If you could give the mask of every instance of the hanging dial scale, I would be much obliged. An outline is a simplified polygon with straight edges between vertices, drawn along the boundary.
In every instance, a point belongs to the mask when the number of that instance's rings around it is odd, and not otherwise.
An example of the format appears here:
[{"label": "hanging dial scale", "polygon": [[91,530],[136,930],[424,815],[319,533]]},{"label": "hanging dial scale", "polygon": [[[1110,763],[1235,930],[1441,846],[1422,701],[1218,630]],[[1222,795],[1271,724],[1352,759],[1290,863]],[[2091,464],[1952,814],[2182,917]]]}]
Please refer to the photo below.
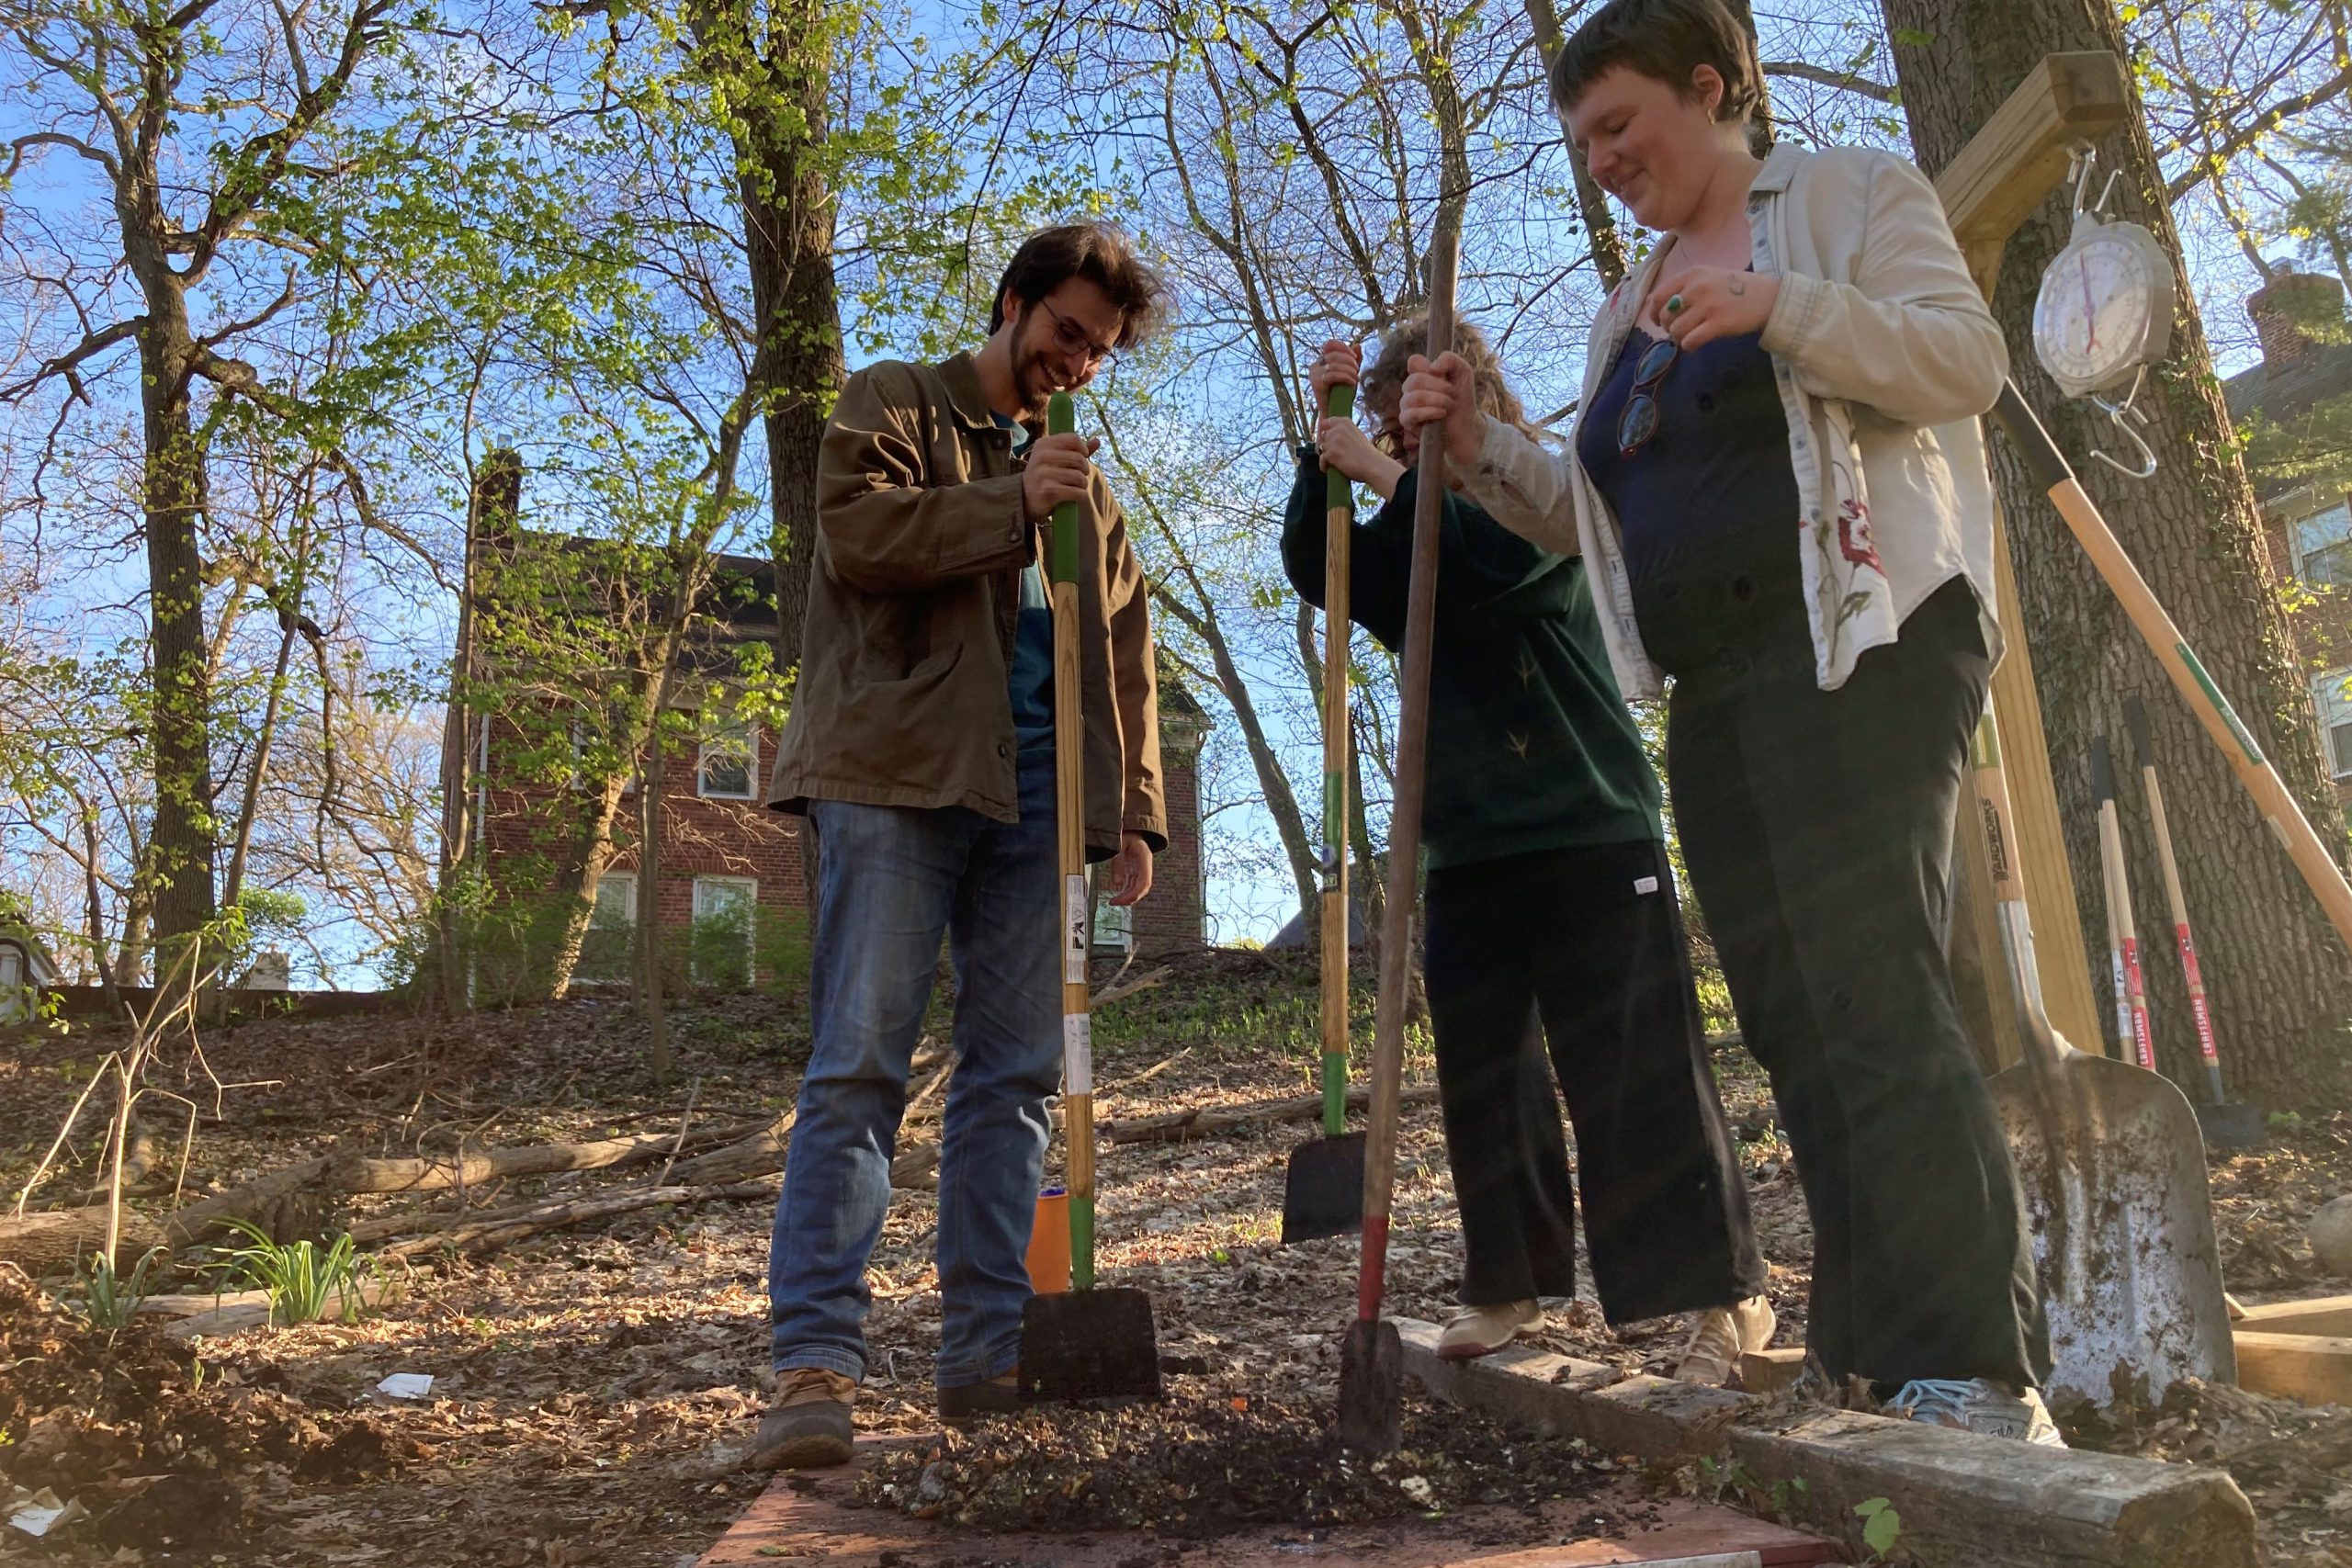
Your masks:
[{"label": "hanging dial scale", "polygon": [[2092,455],[2132,477],[2146,478],[2155,471],[2155,457],[2135,427],[2145,420],[2133,407],[2149,366],[2161,361],[2169,350],[2176,295],[2174,268],[2161,243],[2142,224],[2100,218],[2118,178],[2111,174],[2097,204],[2084,203],[2094,164],[2088,148],[2076,152],[2074,226],[2069,244],[2045,269],[2035,303],[2032,328],[2036,355],[2066,396],[2094,400],[2140,452],[2136,467],[2097,450]]}]

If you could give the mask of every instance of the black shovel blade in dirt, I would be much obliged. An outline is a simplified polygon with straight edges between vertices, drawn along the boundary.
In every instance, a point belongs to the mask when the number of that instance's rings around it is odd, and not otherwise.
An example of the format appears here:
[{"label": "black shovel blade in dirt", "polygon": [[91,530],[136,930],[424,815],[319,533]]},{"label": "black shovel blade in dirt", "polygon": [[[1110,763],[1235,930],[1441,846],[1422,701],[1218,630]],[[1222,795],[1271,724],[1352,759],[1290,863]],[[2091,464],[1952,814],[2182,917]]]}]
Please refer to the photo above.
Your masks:
[{"label": "black shovel blade in dirt", "polygon": [[1351,1324],[1343,1338],[1338,1405],[1337,1435],[1343,1448],[1359,1454],[1384,1454],[1395,1451],[1401,1444],[1402,1343],[1393,1321],[1358,1319]]},{"label": "black shovel blade in dirt", "polygon": [[2198,1103],[2193,1107],[2205,1141],[2210,1147],[2233,1151],[2251,1147],[2261,1142],[2267,1133],[2267,1118],[2261,1108],[2242,1102]]},{"label": "black shovel blade in dirt", "polygon": [[1020,1362],[1023,1397],[1031,1402],[1158,1399],[1162,1392],[1154,1319],[1148,1293],[1136,1288],[1096,1288],[1077,1292],[1033,1296],[1024,1309]]},{"label": "black shovel blade in dirt", "polygon": [[1366,1134],[1355,1133],[1319,1138],[1295,1150],[1289,1160],[1280,1240],[1283,1246],[1356,1233],[1362,1228]]}]

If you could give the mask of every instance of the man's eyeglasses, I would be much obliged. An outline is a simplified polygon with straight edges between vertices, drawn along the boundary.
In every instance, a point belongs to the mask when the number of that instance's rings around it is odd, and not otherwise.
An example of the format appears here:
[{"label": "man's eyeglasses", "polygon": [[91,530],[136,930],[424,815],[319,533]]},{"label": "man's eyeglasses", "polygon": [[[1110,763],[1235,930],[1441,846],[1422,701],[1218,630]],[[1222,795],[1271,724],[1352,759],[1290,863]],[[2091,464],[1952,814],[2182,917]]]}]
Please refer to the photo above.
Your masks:
[{"label": "man's eyeglasses", "polygon": [[1056,323],[1055,344],[1064,353],[1082,355],[1088,367],[1099,368],[1112,363],[1117,355],[1115,346],[1098,345],[1077,325],[1053,308],[1049,301],[1041,297],[1035,301]]},{"label": "man's eyeglasses", "polygon": [[1657,389],[1679,360],[1679,344],[1672,339],[1655,341],[1643,354],[1637,363],[1634,382],[1618,424],[1617,438],[1621,457],[1630,457],[1657,435],[1661,418]]}]

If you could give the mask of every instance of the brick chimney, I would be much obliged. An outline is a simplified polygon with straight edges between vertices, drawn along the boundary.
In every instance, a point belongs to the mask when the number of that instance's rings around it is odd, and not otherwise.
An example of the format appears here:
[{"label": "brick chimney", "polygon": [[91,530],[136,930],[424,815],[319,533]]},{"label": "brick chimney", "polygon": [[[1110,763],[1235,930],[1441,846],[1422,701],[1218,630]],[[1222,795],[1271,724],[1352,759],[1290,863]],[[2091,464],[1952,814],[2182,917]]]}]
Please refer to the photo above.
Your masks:
[{"label": "brick chimney", "polygon": [[2308,329],[2314,324],[2345,319],[2345,290],[2340,281],[2329,274],[2296,272],[2290,265],[2281,266],[2267,284],[2246,298],[2246,309],[2257,331],[2267,374],[2277,376],[2309,357],[2320,344]]}]

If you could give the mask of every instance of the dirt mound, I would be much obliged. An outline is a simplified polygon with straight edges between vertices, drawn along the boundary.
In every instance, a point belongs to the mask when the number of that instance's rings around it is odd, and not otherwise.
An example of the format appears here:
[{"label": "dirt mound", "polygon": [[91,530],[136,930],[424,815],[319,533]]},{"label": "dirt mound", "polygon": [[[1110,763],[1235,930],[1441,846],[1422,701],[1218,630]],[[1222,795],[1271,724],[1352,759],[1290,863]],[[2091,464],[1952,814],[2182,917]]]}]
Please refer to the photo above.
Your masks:
[{"label": "dirt mound", "polygon": [[387,1473],[401,1461],[401,1445],[369,1412],[314,1411],[282,1392],[246,1385],[227,1368],[203,1368],[190,1349],[165,1337],[145,1318],[112,1334],[93,1329],[10,1273],[0,1272],[0,1431],[9,1436],[4,1464],[8,1482],[29,1490],[48,1488],[88,1509],[100,1542],[191,1546],[239,1539],[254,1472],[279,1465],[300,1480],[343,1483]]},{"label": "dirt mound", "polygon": [[1377,1461],[1342,1456],[1332,1441],[1328,1406],[1231,1401],[1177,1400],[1115,1410],[1059,1410],[1009,1419],[891,1451],[860,1475],[854,1495],[862,1503],[984,1530],[1144,1529],[1189,1538],[1216,1534],[1245,1525],[1330,1526],[1483,1505],[1533,1506],[1596,1495],[1614,1467],[1577,1439],[1540,1437],[1408,1404],[1401,1450]]}]

